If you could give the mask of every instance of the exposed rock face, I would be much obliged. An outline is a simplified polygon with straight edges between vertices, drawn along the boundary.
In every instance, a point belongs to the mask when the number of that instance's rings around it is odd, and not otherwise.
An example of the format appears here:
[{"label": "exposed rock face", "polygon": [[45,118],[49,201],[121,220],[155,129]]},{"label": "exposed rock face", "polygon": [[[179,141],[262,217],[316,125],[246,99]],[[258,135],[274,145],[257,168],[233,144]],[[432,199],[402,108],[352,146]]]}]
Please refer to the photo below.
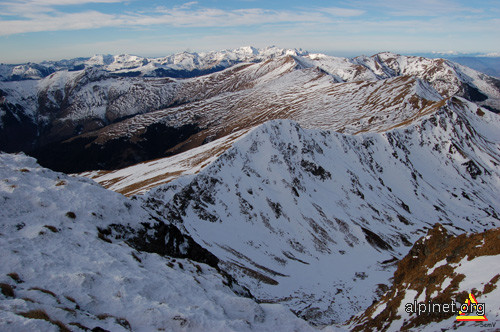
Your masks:
[{"label": "exposed rock face", "polygon": [[143,228],[136,230],[127,228],[120,224],[112,224],[104,229],[99,228],[99,232],[104,235],[113,237],[116,239],[126,239],[131,246],[141,251],[156,253],[163,256],[168,256],[178,258],[186,258],[209,265],[217,269],[219,260],[211,253],[194,242],[192,238],[181,233],[176,226],[170,224],[166,224],[159,220],[154,224],[142,223]]},{"label": "exposed rock face", "polygon": [[457,236],[452,236],[441,224],[436,224],[426,235],[418,240],[407,255],[402,260],[398,262],[391,289],[363,313],[350,319],[349,328],[355,331],[436,330],[469,326],[474,323],[457,321],[458,312],[424,312],[419,315],[405,312],[405,304],[410,303],[430,303],[448,304],[454,301],[457,305],[465,303],[471,292],[480,303],[486,303],[485,315],[488,321],[495,322],[500,315],[498,303],[500,273],[496,267],[488,265],[498,263],[500,256],[500,229],[498,228],[475,234],[464,234]]}]

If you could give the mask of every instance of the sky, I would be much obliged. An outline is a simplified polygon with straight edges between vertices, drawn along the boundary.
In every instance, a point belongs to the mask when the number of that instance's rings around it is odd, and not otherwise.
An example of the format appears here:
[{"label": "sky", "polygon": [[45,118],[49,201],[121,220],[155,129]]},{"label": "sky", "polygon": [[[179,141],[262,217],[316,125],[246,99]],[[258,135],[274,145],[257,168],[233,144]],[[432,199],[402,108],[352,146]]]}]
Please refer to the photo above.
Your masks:
[{"label": "sky", "polygon": [[284,48],[294,48],[340,56],[370,55],[382,51],[389,51],[405,54],[431,52],[500,53],[500,0],[355,0],[351,1],[301,0],[272,1],[250,0],[202,0],[198,1],[150,0],[0,0],[0,63],[20,63],[30,61],[55,60],[91,56],[95,54],[130,54],[152,57],[162,56],[185,51],[196,52],[236,48],[243,46],[265,47],[273,45]]}]

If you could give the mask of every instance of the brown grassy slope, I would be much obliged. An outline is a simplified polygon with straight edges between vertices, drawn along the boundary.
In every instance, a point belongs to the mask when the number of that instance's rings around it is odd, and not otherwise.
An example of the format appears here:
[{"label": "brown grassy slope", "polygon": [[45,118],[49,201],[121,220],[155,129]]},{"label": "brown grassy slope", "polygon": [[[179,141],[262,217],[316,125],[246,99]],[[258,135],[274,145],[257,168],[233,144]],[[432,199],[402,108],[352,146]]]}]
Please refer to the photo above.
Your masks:
[{"label": "brown grassy slope", "polygon": [[[449,303],[453,300],[464,303],[468,296],[468,291],[472,291],[477,298],[496,289],[500,275],[496,276],[481,289],[466,290],[459,287],[460,282],[464,279],[464,275],[455,273],[453,263],[458,263],[463,259],[471,260],[479,256],[492,255],[500,255],[500,228],[490,230],[477,234],[464,234],[457,236],[450,235],[440,224],[436,224],[429,232],[427,236],[419,239],[407,255],[398,263],[398,267],[394,275],[394,282],[392,287],[379,301],[368,308],[363,314],[353,317],[350,322],[353,331],[381,331],[389,329],[392,322],[401,318],[398,314],[398,309],[405,307],[403,301],[407,289],[417,291],[417,297],[426,299],[420,302]],[[449,313],[445,314],[431,313],[432,314],[413,315],[404,322],[402,329],[422,328],[431,322],[438,322],[457,314]],[[447,264],[437,267],[432,273],[427,274],[434,265],[445,259]],[[379,306],[386,304],[385,308],[373,318],[373,314]],[[440,288],[446,278],[452,279],[445,289]],[[436,291],[437,295],[430,297]]]}]

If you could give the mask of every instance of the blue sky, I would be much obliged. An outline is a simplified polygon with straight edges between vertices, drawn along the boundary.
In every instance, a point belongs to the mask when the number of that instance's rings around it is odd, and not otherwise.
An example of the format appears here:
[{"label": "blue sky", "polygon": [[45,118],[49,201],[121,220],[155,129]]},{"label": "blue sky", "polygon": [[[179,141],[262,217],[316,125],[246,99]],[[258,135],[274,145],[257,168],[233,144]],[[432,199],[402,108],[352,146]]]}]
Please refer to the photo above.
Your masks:
[{"label": "blue sky", "polygon": [[394,0],[310,1],[289,0],[285,1],[235,0],[166,1],[114,0],[0,0],[0,62],[15,63],[30,61],[52,60],[104,53],[116,54],[127,53],[145,56],[160,56],[183,51],[202,51],[232,48],[249,45],[260,47],[272,45],[287,48],[299,48],[341,56],[368,55],[381,51],[390,51],[403,53],[440,52],[452,51],[468,53],[500,53],[500,0],[463,1],[459,0]]}]

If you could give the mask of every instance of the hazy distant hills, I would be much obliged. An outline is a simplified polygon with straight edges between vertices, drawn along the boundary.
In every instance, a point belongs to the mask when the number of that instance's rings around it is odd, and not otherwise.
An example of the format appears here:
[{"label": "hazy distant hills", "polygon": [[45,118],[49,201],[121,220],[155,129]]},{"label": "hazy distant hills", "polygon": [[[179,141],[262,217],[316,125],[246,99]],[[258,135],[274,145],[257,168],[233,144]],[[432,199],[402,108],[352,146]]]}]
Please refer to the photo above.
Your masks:
[{"label": "hazy distant hills", "polygon": [[500,57],[496,54],[485,55],[483,54],[477,54],[473,55],[461,54],[452,55],[444,53],[443,54],[437,53],[422,53],[416,55],[432,58],[439,58],[437,57],[445,58],[476,70],[491,76],[498,78],[500,78]]},{"label": "hazy distant hills", "polygon": [[495,77],[500,78],[500,57],[456,57],[451,60],[463,65]]}]

